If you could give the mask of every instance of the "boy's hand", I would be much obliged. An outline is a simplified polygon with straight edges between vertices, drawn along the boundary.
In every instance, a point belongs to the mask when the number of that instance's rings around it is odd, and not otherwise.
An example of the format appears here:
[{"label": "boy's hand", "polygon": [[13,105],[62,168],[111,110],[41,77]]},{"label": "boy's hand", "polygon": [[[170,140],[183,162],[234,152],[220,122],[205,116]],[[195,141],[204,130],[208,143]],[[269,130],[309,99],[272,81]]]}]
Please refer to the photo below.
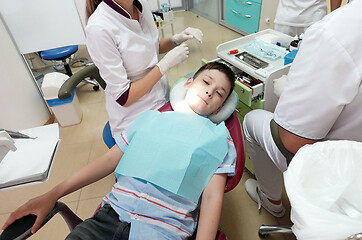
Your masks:
[{"label": "boy's hand", "polygon": [[168,52],[163,58],[157,65],[159,68],[162,75],[164,75],[169,69],[178,64],[184,61],[188,58],[189,53],[189,49],[187,45],[185,44],[181,44],[181,45],[176,47]]},{"label": "boy's hand", "polygon": [[25,216],[30,215],[36,215],[37,217],[35,222],[31,230],[33,234],[38,231],[41,226],[42,223],[45,218],[50,212],[54,207],[57,200],[52,199],[52,197],[47,195],[48,194],[45,194],[38,197],[32,199],[20,207],[12,213],[11,214],[5,223],[2,227],[2,230],[4,230],[10,225],[17,220]]},{"label": "boy's hand", "polygon": [[200,29],[188,27],[185,30],[178,34],[176,34],[171,37],[171,41],[177,44],[178,45],[190,39],[195,38],[198,42],[202,43],[202,39],[203,35],[202,31]]}]

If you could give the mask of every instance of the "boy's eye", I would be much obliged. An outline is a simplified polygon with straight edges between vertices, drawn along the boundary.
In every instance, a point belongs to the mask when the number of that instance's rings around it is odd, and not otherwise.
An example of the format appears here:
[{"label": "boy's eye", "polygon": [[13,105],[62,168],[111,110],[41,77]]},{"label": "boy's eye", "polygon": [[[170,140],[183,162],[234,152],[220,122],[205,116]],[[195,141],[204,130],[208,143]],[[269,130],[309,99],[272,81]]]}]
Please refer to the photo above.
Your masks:
[{"label": "boy's eye", "polygon": [[217,93],[221,98],[222,96],[222,95],[218,90]]},{"label": "boy's eye", "polygon": [[203,80],[205,84],[206,83],[208,86],[209,84],[209,82],[205,80]]}]

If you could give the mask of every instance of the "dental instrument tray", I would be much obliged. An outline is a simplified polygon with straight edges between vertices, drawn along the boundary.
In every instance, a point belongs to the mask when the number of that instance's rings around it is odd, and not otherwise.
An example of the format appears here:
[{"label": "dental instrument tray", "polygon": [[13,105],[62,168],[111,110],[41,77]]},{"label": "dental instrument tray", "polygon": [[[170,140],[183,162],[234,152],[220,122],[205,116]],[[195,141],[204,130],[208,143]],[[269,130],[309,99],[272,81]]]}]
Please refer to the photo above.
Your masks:
[{"label": "dental instrument tray", "polygon": [[284,65],[284,56],[282,55],[278,57],[272,58],[267,54],[265,56],[257,54],[256,47],[264,45],[262,44],[258,44],[252,45],[252,43],[264,43],[269,46],[271,44],[277,44],[277,42],[289,42],[293,41],[293,37],[287,35],[272,29],[267,29],[256,33],[244,36],[219,44],[216,48],[216,54],[218,58],[232,66],[232,70],[237,74],[235,85],[235,90],[239,97],[239,109],[240,112],[245,112],[255,108],[261,108],[273,112],[278,100],[274,93],[273,80],[282,76],[283,75],[287,75],[291,64]]},{"label": "dental instrument tray", "polygon": [[256,69],[264,68],[268,66],[269,65],[268,63],[253,55],[245,51],[234,56],[237,58],[237,59],[247,64]]}]

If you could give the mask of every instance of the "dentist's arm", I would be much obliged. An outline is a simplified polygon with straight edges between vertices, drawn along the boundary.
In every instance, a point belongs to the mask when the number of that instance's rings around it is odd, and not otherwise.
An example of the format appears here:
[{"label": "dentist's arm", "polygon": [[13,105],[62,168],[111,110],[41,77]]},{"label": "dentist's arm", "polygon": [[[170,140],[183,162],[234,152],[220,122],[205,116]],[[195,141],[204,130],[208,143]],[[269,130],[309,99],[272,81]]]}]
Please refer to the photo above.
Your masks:
[{"label": "dentist's arm", "polygon": [[333,11],[341,6],[342,0],[330,0],[330,5],[331,11]]},{"label": "dentist's arm", "polygon": [[40,228],[41,224],[50,211],[52,210],[57,200],[83,187],[100,180],[114,171],[124,153],[115,145],[103,155],[92,162],[46,193],[30,200],[11,214],[5,223],[2,228],[4,230],[11,224],[18,219],[31,214],[38,216],[31,230],[33,234]]},{"label": "dentist's arm", "polygon": [[121,106],[128,107],[151,90],[152,88],[170,68],[184,61],[188,58],[189,54],[189,49],[186,44],[182,44],[176,47],[167,53],[158,63],[151,71],[142,78],[136,81],[131,83],[129,89],[129,93],[126,102]]},{"label": "dentist's arm", "polygon": [[294,153],[294,154],[303,146],[307,144],[312,144],[316,142],[317,142],[317,140],[307,139],[296,135],[286,130],[279,126],[278,127],[279,131],[279,135],[282,142],[285,148],[292,153]]}]

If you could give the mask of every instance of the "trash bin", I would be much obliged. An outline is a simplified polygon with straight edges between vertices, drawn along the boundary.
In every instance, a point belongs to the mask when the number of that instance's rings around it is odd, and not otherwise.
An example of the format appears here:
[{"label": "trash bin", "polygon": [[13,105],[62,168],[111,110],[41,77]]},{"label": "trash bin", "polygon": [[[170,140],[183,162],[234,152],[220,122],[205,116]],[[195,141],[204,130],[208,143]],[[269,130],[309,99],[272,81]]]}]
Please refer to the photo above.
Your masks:
[{"label": "trash bin", "polygon": [[291,220],[293,223],[292,231],[299,240],[341,240],[362,231],[362,180],[361,176],[362,168],[362,163],[361,159],[362,151],[362,143],[353,141],[341,140],[328,141],[320,142],[302,147],[293,158],[288,168],[284,173],[285,188],[291,204]]},{"label": "trash bin", "polygon": [[82,111],[76,94],[74,89],[72,96],[66,99],[62,100],[58,99],[58,94],[59,90],[64,82],[70,77],[64,73],[52,72],[54,73],[49,73],[44,76],[43,82],[41,87],[44,97],[44,98],[53,112],[58,122],[62,126],[68,126],[77,124],[81,122],[82,116]]}]

